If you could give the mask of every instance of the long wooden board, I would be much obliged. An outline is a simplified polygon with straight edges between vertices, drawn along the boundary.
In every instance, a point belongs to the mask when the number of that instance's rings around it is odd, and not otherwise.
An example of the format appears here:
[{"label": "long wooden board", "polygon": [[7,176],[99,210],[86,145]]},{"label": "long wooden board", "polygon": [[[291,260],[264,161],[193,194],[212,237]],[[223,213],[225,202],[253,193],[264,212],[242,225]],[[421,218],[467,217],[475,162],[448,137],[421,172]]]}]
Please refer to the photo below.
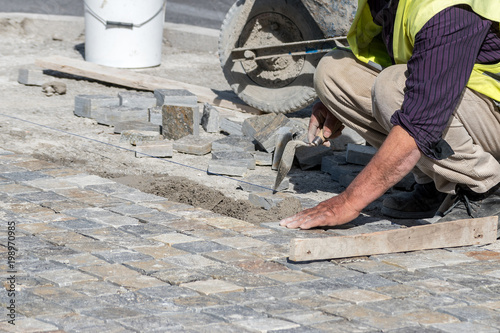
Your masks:
[{"label": "long wooden board", "polygon": [[49,57],[36,59],[35,64],[40,67],[65,73],[80,76],[135,89],[153,91],[157,89],[185,89],[198,96],[198,101],[204,103],[206,102],[219,107],[258,114],[262,111],[241,103],[234,102],[224,98],[209,88],[168,79],[136,72],[129,70],[109,67],[87,62],[82,60],[69,58],[60,56],[51,56]]},{"label": "long wooden board", "polygon": [[401,229],[347,236],[306,239],[293,239],[291,243],[289,259],[293,261],[304,261],[330,259],[382,254],[440,248],[490,244],[496,241],[498,219],[497,215],[483,218],[460,220],[412,227]]}]

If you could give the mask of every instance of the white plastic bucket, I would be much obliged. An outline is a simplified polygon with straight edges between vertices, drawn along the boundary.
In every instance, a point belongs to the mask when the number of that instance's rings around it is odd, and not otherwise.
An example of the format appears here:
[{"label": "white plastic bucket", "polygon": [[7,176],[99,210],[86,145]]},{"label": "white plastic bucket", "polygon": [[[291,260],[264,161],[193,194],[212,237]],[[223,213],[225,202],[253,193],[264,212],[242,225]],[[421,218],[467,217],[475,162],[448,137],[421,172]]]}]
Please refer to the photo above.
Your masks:
[{"label": "white plastic bucket", "polygon": [[85,12],[85,59],[90,62],[113,67],[126,68],[140,68],[157,66],[161,64],[163,33],[166,0],[84,0]]}]

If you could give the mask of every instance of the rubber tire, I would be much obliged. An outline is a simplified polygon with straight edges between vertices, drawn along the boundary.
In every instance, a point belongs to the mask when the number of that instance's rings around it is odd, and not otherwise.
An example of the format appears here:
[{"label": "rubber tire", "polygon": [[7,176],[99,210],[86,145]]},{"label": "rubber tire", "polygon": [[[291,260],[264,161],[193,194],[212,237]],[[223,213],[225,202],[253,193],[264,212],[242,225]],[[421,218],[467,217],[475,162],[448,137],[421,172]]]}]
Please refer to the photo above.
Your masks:
[{"label": "rubber tire", "polygon": [[305,40],[324,38],[323,34],[300,0],[256,0],[249,17],[241,17],[245,1],[239,0],[229,9],[221,28],[218,50],[222,69],[226,79],[234,92],[247,104],[266,113],[286,113],[302,109],[312,103],[317,97],[313,84],[314,71],[322,55],[313,54],[305,56],[305,63],[300,73],[291,83],[284,87],[279,88],[259,85],[254,82],[246,73],[240,62],[232,62],[231,51],[238,46],[239,33],[244,25],[257,15],[270,12],[284,15],[295,24]]}]

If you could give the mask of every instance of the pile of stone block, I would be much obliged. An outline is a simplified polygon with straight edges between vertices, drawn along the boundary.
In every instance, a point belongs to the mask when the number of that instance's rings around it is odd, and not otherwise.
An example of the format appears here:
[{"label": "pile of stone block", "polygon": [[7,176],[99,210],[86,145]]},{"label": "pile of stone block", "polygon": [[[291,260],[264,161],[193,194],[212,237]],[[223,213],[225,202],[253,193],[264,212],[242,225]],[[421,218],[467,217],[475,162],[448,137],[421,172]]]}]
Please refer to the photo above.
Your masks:
[{"label": "pile of stone block", "polygon": [[[307,140],[307,124],[281,114],[268,114],[252,116],[240,121],[227,117],[223,117],[217,108],[207,103],[200,105],[196,96],[186,90],[178,89],[159,89],[151,92],[121,91],[117,96],[97,95],[79,95],[75,97],[74,115],[95,119],[100,124],[114,126],[114,132],[121,135],[121,141],[135,146],[136,157],[172,157],[174,152],[201,156],[211,153],[211,159],[207,167],[207,173],[211,174],[240,177],[246,177],[249,170],[264,166],[277,171],[285,145],[291,140]],[[321,167],[322,171],[329,173],[335,181],[347,186],[355,176],[369,160],[376,150],[371,147],[346,142],[347,154],[334,154],[334,150],[325,146],[311,147],[301,147],[296,150],[295,160],[300,168],[304,170]],[[272,202],[278,202],[268,198],[274,184],[275,176],[271,171],[269,177],[244,178],[240,185],[242,189],[250,193],[254,202],[265,202],[264,208],[268,209]],[[287,190],[289,183],[287,177],[282,183],[278,191]],[[202,112],[198,109],[202,105]]]}]

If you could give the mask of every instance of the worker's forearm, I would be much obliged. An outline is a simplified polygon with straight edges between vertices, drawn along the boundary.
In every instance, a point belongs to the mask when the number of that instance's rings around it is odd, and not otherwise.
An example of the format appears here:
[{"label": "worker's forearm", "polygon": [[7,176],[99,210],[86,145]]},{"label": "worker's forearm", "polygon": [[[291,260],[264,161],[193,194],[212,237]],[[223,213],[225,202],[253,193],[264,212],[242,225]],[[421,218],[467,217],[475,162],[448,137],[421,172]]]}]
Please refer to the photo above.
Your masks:
[{"label": "worker's forearm", "polygon": [[382,195],[411,171],[421,157],[421,153],[414,140],[404,129],[399,126],[395,126],[391,131],[381,147],[370,162],[354,180],[342,195],[343,195],[348,205],[359,212]]}]

